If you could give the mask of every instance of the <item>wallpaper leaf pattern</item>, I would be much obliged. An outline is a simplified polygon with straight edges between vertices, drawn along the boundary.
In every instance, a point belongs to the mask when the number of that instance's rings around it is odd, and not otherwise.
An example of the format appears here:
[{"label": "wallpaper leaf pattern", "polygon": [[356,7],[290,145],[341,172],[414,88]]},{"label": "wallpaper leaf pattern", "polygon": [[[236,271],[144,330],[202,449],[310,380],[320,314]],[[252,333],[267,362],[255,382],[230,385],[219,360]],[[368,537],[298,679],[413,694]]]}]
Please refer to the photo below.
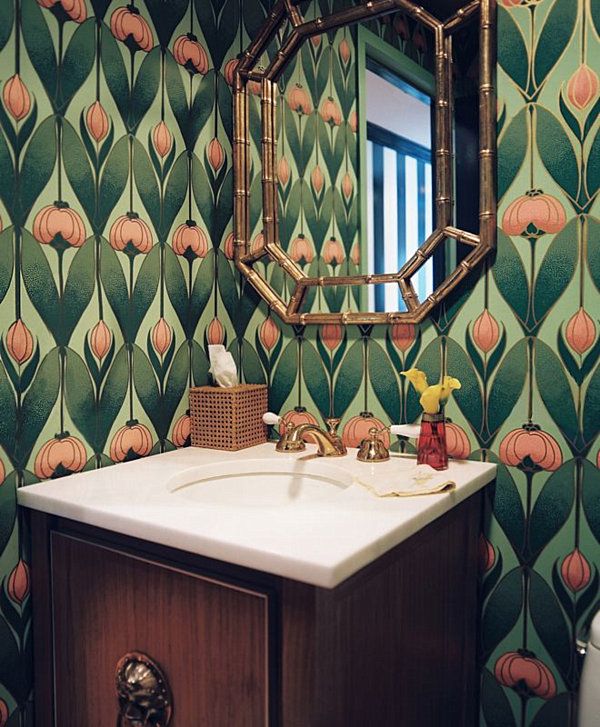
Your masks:
[{"label": "wallpaper leaf pattern", "polygon": [[[341,416],[345,442],[356,445],[375,421],[415,421],[420,405],[398,371],[416,365],[436,379],[443,368],[460,374],[464,386],[449,407],[448,445],[452,455],[498,462],[498,478],[488,494],[486,520],[481,539],[481,722],[489,726],[574,724],[579,668],[573,641],[599,603],[600,521],[600,354],[599,89],[597,4],[581,0],[500,0],[498,23],[499,242],[496,256],[423,325],[290,327],[279,323],[232,266],[231,82],[238,56],[270,11],[270,0],[136,0],[8,0],[0,4],[0,417],[0,727],[33,724],[28,533],[16,510],[16,488],[40,480],[107,465],[189,444],[186,387],[208,381],[207,344],[226,343],[247,381],[269,383],[271,408],[298,422],[328,415]],[[357,177],[355,44],[353,32],[339,31],[307,44],[288,74],[280,115],[279,176],[282,242],[309,272],[355,266],[360,255],[355,229],[359,206]],[[400,13],[367,27],[416,61],[431,68],[429,37],[413,21]],[[255,175],[250,202],[254,241],[261,245],[260,180]],[[348,292],[331,289],[310,304],[338,307]],[[307,17],[341,8],[345,0],[320,0],[307,10]],[[259,154],[258,101],[251,107],[253,154]],[[264,272],[276,291],[286,284],[279,268],[270,264]],[[395,440],[393,449],[411,447]]]}]

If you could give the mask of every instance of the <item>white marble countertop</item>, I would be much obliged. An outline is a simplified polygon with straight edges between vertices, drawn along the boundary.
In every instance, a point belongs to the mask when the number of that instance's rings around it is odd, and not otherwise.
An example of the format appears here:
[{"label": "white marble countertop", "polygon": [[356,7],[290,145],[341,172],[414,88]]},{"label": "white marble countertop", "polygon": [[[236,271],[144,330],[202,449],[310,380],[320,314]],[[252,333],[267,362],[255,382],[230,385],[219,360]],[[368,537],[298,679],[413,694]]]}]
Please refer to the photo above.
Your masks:
[{"label": "white marble countertop", "polygon": [[[308,444],[305,452],[297,454],[276,454],[273,442],[236,452],[188,448],[21,488],[17,493],[20,505],[163,545],[323,587],[332,588],[460,503],[494,479],[496,465],[472,461],[451,461],[446,475],[457,484],[454,491],[413,497],[378,497],[356,481],[361,478],[406,477],[415,466],[415,460],[409,456],[394,456],[387,463],[367,464],[356,461],[354,449],[345,457],[332,459],[312,458],[315,446]],[[186,470],[227,465],[233,461],[250,466],[258,459],[281,465],[286,460],[297,471],[329,465],[348,475],[347,485],[341,488],[331,484],[331,495],[314,499],[300,497],[297,502],[255,502],[245,497],[238,501],[216,500],[204,502],[175,494],[169,484],[180,480]]]}]

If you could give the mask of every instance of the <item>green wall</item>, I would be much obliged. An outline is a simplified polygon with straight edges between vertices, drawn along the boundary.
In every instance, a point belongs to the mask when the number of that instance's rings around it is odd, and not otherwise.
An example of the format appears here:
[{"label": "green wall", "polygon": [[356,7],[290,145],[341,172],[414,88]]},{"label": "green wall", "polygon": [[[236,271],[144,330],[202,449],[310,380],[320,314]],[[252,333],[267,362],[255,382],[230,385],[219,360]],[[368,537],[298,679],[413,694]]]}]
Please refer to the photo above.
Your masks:
[{"label": "green wall", "polygon": [[[490,726],[571,724],[578,676],[572,641],[597,599],[600,550],[600,477],[598,467],[600,248],[597,193],[600,176],[598,129],[598,10],[586,0],[542,0],[536,3],[503,0],[499,8],[499,243],[496,257],[424,326],[293,328],[281,325],[240,281],[231,263],[231,61],[248,42],[269,10],[267,0],[183,0],[138,2],[139,18],[123,12],[125,0],[65,0],[46,10],[34,0],[0,2],[0,333],[0,463],[0,726],[32,724],[28,536],[16,517],[15,488],[33,481],[182,446],[189,436],[185,396],[187,385],[207,380],[206,343],[224,340],[237,356],[247,380],[269,382],[272,408],[299,417],[308,412],[342,415],[345,439],[353,442],[369,425],[368,412],[383,421],[411,421],[418,415],[418,403],[399,378],[399,370],[415,364],[437,377],[442,361],[464,384],[450,408],[454,453],[501,462],[481,544],[484,604],[482,622],[482,722]],[[316,87],[312,114],[289,115],[301,135],[314,123],[314,156],[302,171],[286,138],[290,177],[282,192],[282,205],[306,188],[298,207],[311,248],[328,264],[324,249],[334,220],[346,263],[353,253],[348,236],[340,232],[355,202],[353,66],[356,52],[350,34],[341,33],[304,53],[303,80],[328,78],[323,91]],[[400,17],[370,27],[426,67],[429,42],[407,18]],[[311,173],[317,164],[325,176],[319,197],[331,199],[333,213],[319,223]],[[331,95],[341,112],[328,124],[319,113]],[[354,188],[345,195],[342,170],[348,169]],[[194,29],[199,45],[176,39]],[[300,231],[296,226],[284,233],[292,245]]]}]

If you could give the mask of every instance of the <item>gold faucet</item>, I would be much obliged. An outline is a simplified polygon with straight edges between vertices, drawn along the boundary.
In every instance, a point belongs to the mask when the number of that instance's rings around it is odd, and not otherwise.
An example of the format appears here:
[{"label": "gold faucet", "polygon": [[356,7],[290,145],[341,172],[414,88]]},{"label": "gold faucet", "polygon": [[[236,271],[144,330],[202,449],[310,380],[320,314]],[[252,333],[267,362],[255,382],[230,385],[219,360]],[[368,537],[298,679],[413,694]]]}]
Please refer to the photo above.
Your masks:
[{"label": "gold faucet", "polygon": [[304,434],[314,438],[318,448],[316,455],[326,457],[337,457],[347,455],[347,450],[340,437],[336,432],[340,422],[340,418],[326,418],[325,423],[328,431],[321,429],[317,424],[305,423],[296,426],[291,422],[287,422],[285,430],[276,446],[277,452],[296,452],[305,450]]}]

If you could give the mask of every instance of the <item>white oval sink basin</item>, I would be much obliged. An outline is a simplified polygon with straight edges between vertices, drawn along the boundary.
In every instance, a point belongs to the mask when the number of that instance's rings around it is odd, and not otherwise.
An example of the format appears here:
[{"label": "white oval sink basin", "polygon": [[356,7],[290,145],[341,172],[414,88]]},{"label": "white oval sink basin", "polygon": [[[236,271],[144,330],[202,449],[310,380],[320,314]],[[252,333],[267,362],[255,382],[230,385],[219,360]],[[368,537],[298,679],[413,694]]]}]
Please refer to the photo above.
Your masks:
[{"label": "white oval sink basin", "polygon": [[344,469],[320,460],[301,460],[282,457],[280,462],[269,459],[258,459],[239,461],[226,461],[187,469],[170,478],[166,485],[171,494],[204,504],[237,505],[252,507],[280,507],[305,502],[323,501],[335,497],[352,484],[352,476]]}]

